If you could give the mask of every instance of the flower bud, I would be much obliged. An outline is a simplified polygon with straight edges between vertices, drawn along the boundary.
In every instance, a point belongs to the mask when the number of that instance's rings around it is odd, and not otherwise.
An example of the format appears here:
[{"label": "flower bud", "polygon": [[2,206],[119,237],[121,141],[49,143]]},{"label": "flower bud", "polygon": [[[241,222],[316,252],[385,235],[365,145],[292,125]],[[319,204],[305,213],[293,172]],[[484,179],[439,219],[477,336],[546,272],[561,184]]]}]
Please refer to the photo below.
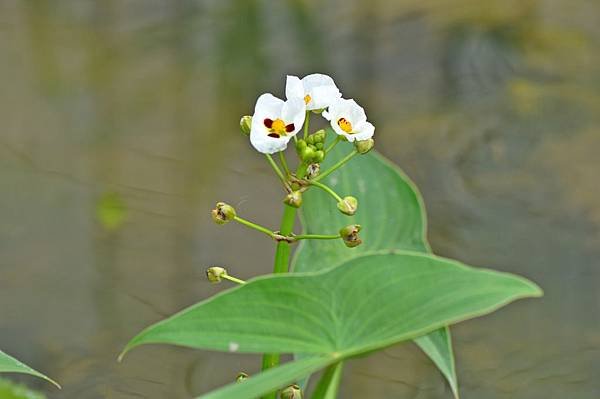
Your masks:
[{"label": "flower bud", "polygon": [[302,150],[300,154],[300,157],[302,161],[307,162],[311,162],[315,155],[315,152],[312,147],[308,146]]},{"label": "flower bud", "polygon": [[358,203],[357,199],[356,198],[351,196],[347,196],[342,199],[342,201],[338,202],[337,207],[341,212],[345,214],[350,216],[354,215],[357,209]]},{"label": "flower bud", "polygon": [[372,138],[366,139],[368,140],[355,141],[354,145],[359,154],[365,154],[369,152],[374,146],[374,141]]},{"label": "flower bud", "polygon": [[325,140],[326,135],[326,131],[324,129],[320,129],[320,130],[316,132],[312,135],[314,138],[314,142],[315,144],[319,143],[323,143]]},{"label": "flower bud", "polygon": [[302,392],[298,384],[294,384],[287,387],[281,391],[280,395],[280,399],[302,399]]},{"label": "flower bud", "polygon": [[313,135],[309,135],[306,139],[307,144],[315,144],[315,136]]},{"label": "flower bud", "polygon": [[303,149],[307,147],[307,144],[305,140],[301,139],[300,138],[296,144],[296,148],[299,153],[301,153]]},{"label": "flower bud", "polygon": [[216,224],[223,224],[227,223],[235,218],[236,214],[235,209],[231,206],[222,202],[216,203],[216,208],[211,211],[211,215]]},{"label": "flower bud", "polygon": [[214,266],[209,268],[208,268],[206,272],[207,278],[211,283],[218,283],[221,281],[222,277],[227,275],[227,270],[221,267]]},{"label": "flower bud", "polygon": [[241,131],[245,136],[249,136],[251,129],[252,121],[252,117],[247,115],[243,116],[240,120],[240,127]]},{"label": "flower bud", "polygon": [[362,240],[357,236],[361,229],[361,225],[348,225],[340,230],[340,235],[343,240],[345,245],[350,248],[356,247],[362,243]]},{"label": "flower bud", "polygon": [[320,171],[320,164],[318,163],[311,163],[307,168],[306,176],[308,179],[312,179],[319,175]]},{"label": "flower bud", "polygon": [[302,195],[300,191],[293,191],[286,196],[284,200],[284,203],[295,208],[299,208],[302,204]]},{"label": "flower bud", "polygon": [[319,142],[315,144],[315,148],[318,150],[322,150],[324,147],[323,142]]},{"label": "flower bud", "polygon": [[324,159],[325,155],[324,151],[320,150],[316,151],[315,151],[313,159],[315,163],[321,163]]},{"label": "flower bud", "polygon": [[236,378],[236,382],[241,382],[249,378],[249,376],[248,374],[244,372],[239,372]]}]

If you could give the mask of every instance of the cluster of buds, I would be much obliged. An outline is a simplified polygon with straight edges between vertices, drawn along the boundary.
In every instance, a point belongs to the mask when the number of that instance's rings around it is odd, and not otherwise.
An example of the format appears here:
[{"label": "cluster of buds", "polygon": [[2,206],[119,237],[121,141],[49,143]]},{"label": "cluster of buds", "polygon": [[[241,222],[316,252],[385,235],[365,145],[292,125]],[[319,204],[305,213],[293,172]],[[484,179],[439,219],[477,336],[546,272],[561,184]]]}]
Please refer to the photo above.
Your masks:
[{"label": "cluster of buds", "polygon": [[325,130],[322,129],[310,135],[305,139],[300,139],[297,141],[296,148],[299,158],[304,162],[308,164],[318,164],[322,162],[325,157],[324,146],[326,134]]}]

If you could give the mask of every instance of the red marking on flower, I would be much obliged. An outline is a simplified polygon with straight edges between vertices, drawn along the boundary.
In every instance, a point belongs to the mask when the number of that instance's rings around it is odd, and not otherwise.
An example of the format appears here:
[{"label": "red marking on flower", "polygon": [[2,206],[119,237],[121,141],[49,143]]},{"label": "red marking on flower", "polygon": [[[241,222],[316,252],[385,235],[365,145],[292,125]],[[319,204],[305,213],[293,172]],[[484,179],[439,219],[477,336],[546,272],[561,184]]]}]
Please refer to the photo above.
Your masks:
[{"label": "red marking on flower", "polygon": [[274,121],[268,118],[265,118],[263,122],[266,127],[270,129],[272,126],[273,122]]},{"label": "red marking on flower", "polygon": [[293,131],[295,127],[293,123],[286,125],[286,129],[285,127],[286,132],[288,132],[288,133]]}]

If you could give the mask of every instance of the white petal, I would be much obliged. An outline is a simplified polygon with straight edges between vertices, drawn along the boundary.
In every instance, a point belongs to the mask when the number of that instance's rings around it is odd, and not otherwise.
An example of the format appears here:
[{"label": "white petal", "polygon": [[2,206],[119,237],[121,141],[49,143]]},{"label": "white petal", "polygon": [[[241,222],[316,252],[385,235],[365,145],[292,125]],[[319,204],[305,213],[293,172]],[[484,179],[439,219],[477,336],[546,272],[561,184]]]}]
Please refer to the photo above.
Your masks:
[{"label": "white petal", "polygon": [[317,109],[321,109],[326,108],[337,101],[341,96],[340,91],[334,86],[320,86],[307,91],[311,98],[311,101],[307,105],[307,109],[312,110]]},{"label": "white petal", "polygon": [[326,75],[316,73],[305,76],[302,80],[304,87],[307,91],[319,86],[332,86],[337,88],[332,78]]},{"label": "white petal", "polygon": [[260,152],[266,154],[271,154],[285,150],[289,141],[290,136],[285,137],[275,138],[265,135],[250,135],[250,141],[254,148]]},{"label": "white petal", "polygon": [[367,120],[366,114],[363,108],[359,105],[352,99],[346,100],[347,101],[345,105],[348,108],[345,108],[346,115],[341,115],[350,121],[353,126],[357,126],[363,123]]},{"label": "white petal", "polygon": [[354,139],[349,141],[359,140],[358,141],[366,140],[370,138],[374,135],[374,131],[375,129],[374,125],[369,122],[365,122],[359,126],[359,130],[354,134],[350,135],[355,138]]},{"label": "white petal", "polygon": [[270,93],[265,93],[258,97],[256,104],[254,112],[255,116],[261,116],[278,117],[284,104],[284,101],[274,96]]},{"label": "white petal", "polygon": [[285,122],[286,124],[293,123],[294,125],[294,130],[287,135],[292,136],[296,134],[301,128],[304,122],[306,114],[306,106],[304,100],[299,98],[287,100],[283,107],[281,117]]},{"label": "white petal", "polygon": [[304,99],[305,95],[305,90],[302,81],[296,76],[288,75],[286,79],[286,90],[285,88],[286,98],[289,100],[293,98],[297,98]]}]

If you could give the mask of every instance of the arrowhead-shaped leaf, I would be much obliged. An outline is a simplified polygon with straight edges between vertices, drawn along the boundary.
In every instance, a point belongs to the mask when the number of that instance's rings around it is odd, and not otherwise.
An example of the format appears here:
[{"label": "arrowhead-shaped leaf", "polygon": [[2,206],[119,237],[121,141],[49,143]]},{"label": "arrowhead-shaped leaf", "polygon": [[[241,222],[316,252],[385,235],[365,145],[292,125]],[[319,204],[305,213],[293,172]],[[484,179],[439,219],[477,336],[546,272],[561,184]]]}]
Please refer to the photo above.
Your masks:
[{"label": "arrowhead-shaped leaf", "polygon": [[48,377],[21,362],[7,354],[1,351],[0,352],[0,373],[6,372],[7,373],[20,373],[29,374],[43,379],[51,383],[60,388],[60,385]]},{"label": "arrowhead-shaped leaf", "polygon": [[[457,262],[421,253],[406,251],[388,251],[381,254],[371,254],[354,258],[335,268],[318,273],[275,275],[257,278],[244,285],[224,292],[189,308],[143,331],[128,344],[125,350],[147,343],[167,343],[198,348],[251,353],[301,353],[319,355],[316,361],[324,365],[385,347],[404,340],[413,339],[446,325],[488,313],[516,299],[541,295],[540,288],[522,278],[489,270],[471,268]],[[270,392],[277,381],[270,377],[264,384],[248,393],[241,392],[237,398],[254,398],[261,389],[263,393]],[[289,381],[290,374],[284,374],[278,382],[284,384]],[[311,357],[290,364],[309,362]],[[306,375],[314,371],[311,367],[306,367]],[[294,378],[300,378],[299,372],[294,372]]]},{"label": "arrowhead-shaped leaf", "polygon": [[[426,213],[422,198],[414,184],[399,168],[374,151],[368,154],[357,156],[343,167],[324,179],[324,183],[330,186],[342,196],[351,195],[356,196],[359,201],[358,211],[351,217],[341,214],[332,203],[331,197],[319,190],[310,190],[304,194],[305,205],[302,209],[301,218],[306,234],[321,234],[329,232],[335,225],[341,227],[351,224],[360,224],[363,228],[360,235],[364,243],[360,246],[350,250],[340,241],[327,241],[315,240],[303,242],[295,255],[293,269],[298,272],[317,271],[322,267],[331,267],[352,258],[374,251],[396,249],[407,249],[422,252],[431,252],[426,236]],[[415,340],[417,344],[431,359],[447,380],[455,396],[458,397],[458,386],[449,329],[443,327]],[[325,170],[344,156],[349,150],[349,145],[339,144],[328,156],[321,169]]]}]

